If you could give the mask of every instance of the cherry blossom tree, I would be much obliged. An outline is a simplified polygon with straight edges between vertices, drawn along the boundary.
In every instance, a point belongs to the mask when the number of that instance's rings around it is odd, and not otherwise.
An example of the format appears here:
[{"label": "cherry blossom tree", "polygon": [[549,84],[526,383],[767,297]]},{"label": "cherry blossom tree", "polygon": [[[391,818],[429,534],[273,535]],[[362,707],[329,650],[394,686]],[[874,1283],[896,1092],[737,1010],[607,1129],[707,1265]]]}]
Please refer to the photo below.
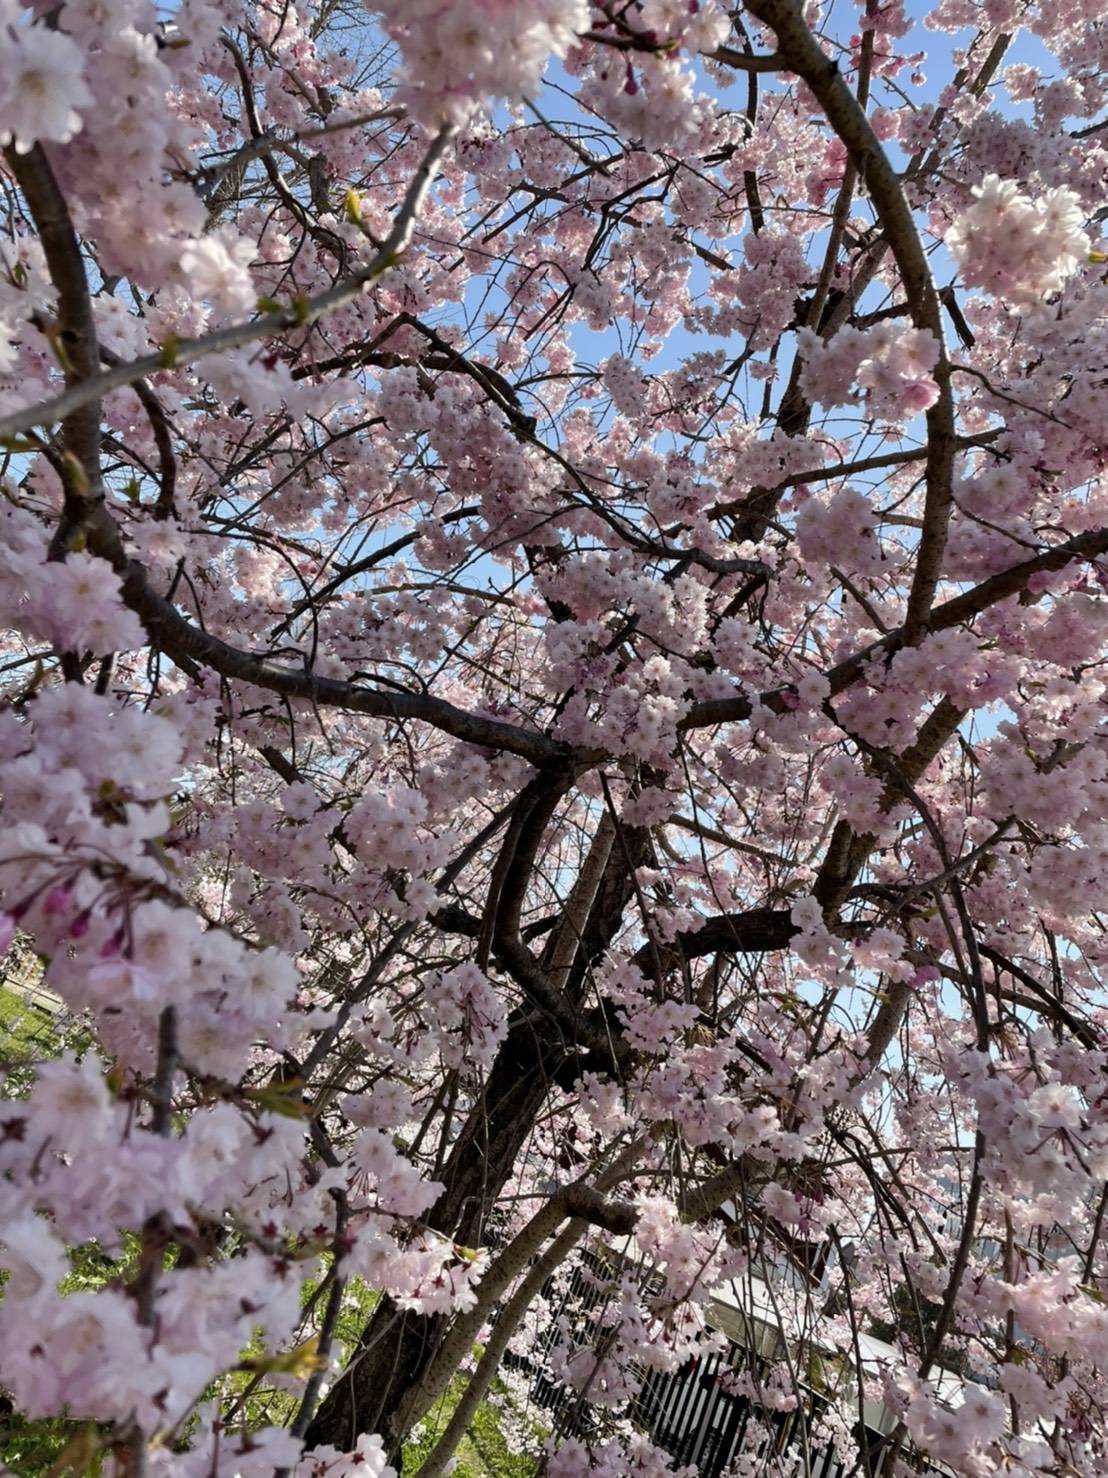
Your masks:
[{"label": "cherry blossom tree", "polygon": [[[196,1478],[393,1474],[420,1429],[423,1478],[443,1473],[509,1352],[567,1385],[596,1415],[588,1437],[521,1434],[550,1478],[672,1471],[628,1417],[644,1377],[720,1347],[705,1314],[714,1289],[770,1266],[792,1269],[799,1351],[817,1341],[849,1373],[867,1332],[891,1329],[893,1357],[855,1370],[855,1413],[834,1402],[809,1436],[871,1472],[852,1425],[863,1397],[896,1413],[879,1452],[889,1474],[935,1460],[957,1475],[1102,1474],[1108,1461],[1108,944],[1101,889],[1108,891],[1108,279],[1098,234],[1108,180],[1108,33],[1095,0],[938,0],[921,19],[897,0],[825,7],[812,0],[383,0],[185,0],[160,15],[144,0],[0,1],[3,709],[0,713],[0,942],[30,951],[88,1040],[13,1074],[0,1113],[0,1381],[21,1416],[71,1421],[70,1470]],[[555,1292],[591,1248],[616,1269],[604,1316],[547,1348]],[[770,1409],[804,1399],[788,1361],[751,1392]],[[951,1367],[977,1374],[955,1408],[933,1377]],[[92,1252],[110,1271],[73,1287],[75,1261]]]}]

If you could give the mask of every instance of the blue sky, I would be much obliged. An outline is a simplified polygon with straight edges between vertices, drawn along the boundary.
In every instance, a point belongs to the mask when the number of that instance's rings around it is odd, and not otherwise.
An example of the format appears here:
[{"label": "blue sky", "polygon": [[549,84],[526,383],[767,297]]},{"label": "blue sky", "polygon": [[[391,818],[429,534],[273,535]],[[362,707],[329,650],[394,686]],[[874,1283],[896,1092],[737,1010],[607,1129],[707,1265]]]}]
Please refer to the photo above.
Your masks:
[{"label": "blue sky", "polygon": [[[911,102],[934,105],[959,68],[954,53],[969,44],[975,34],[970,28],[954,36],[930,29],[923,23],[934,8],[917,0],[908,0],[907,13],[915,21],[912,31],[896,44],[903,54],[926,53],[923,84],[912,85],[907,68],[896,81]],[[543,115],[553,123],[591,122],[568,95],[575,89],[575,82],[556,61],[548,69],[546,83],[535,101]],[[643,368],[655,373],[676,367],[691,353],[720,345],[718,340],[691,332],[680,324],[670,334],[659,354]],[[578,322],[571,327],[570,342],[582,363],[595,365],[622,348],[616,329],[597,332]],[[1039,66],[1048,77],[1056,70],[1052,59],[1036,38],[1022,32],[1008,50],[1003,65],[1022,62]],[[826,13],[825,34],[846,39],[858,28],[859,8],[845,0],[835,0]],[[466,303],[467,310],[476,310],[476,321],[471,319],[470,348],[479,353],[489,353],[488,337],[481,331],[480,318],[488,305],[482,298],[488,283],[483,279],[473,284]],[[743,219],[735,237],[711,245],[739,266],[742,256],[742,238],[749,226]],[[873,104],[902,105],[904,99],[878,79],[873,88]],[[950,281],[954,275],[951,261],[940,250],[933,259],[940,284]],[[706,288],[712,269],[695,260],[691,282],[696,293]],[[731,106],[740,106],[742,81],[723,95]],[[510,124],[507,109],[497,108],[493,120],[503,128]],[[1027,107],[1004,104],[1006,113],[1028,115]],[[895,164],[907,162],[894,144],[890,150]],[[779,84],[772,77],[763,80],[763,94]],[[712,83],[701,76],[703,89],[712,91]]]}]

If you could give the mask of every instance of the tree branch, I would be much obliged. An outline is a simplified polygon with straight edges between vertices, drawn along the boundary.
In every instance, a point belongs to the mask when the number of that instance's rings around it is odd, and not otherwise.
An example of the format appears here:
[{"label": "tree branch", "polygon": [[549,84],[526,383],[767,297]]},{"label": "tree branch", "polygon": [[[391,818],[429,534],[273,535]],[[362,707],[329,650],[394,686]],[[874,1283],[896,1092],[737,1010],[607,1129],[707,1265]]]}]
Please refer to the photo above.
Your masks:
[{"label": "tree branch", "polygon": [[[1092,560],[1108,552],[1108,528],[1085,531],[1002,571],[933,609],[928,624],[929,632],[939,632],[967,622],[1004,599],[1023,590],[1034,575],[1062,569],[1074,560]],[[872,661],[890,658],[907,644],[907,625],[902,625],[831,668],[827,674],[833,696],[847,689]],[[678,722],[678,730],[683,732],[722,723],[742,721],[750,716],[753,708],[751,697],[739,692],[733,697],[696,702]],[[760,694],[760,704],[776,712],[784,712],[788,686]]]},{"label": "tree branch", "polygon": [[210,355],[230,351],[256,341],[313,324],[326,315],[356,300],[371,283],[396,265],[413,237],[417,217],[456,129],[445,123],[433,140],[410,183],[387,238],[368,264],[328,289],[288,309],[282,309],[198,337],[182,339],[153,354],[123,363],[98,374],[90,371],[77,377],[66,391],[39,404],[0,417],[0,436],[13,436],[32,427],[51,424],[97,402],[103,395],[160,371],[182,368]]},{"label": "tree branch", "polygon": [[915,326],[933,334],[940,351],[934,374],[940,395],[927,414],[928,439],[925,506],[904,630],[904,644],[915,645],[923,635],[938,585],[950,514],[953,506],[954,406],[949,364],[945,347],[941,304],[911,210],[899,180],[870,125],[864,109],[843,78],[836,62],[826,55],[805,21],[802,9],[792,0],[748,0],[748,9],[776,33],[778,48],[788,66],[806,80],[866,186],[897,265]]}]

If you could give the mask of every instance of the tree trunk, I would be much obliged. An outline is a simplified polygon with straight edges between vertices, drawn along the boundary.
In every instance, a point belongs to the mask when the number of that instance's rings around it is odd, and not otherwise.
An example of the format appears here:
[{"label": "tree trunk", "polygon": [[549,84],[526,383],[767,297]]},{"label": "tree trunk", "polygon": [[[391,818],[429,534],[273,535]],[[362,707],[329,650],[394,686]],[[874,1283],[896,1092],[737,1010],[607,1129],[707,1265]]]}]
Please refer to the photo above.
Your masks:
[{"label": "tree trunk", "polygon": [[[449,1156],[443,1177],[445,1189],[426,1217],[428,1227],[465,1245],[480,1245],[487,1215],[508,1179],[556,1075],[570,1055],[563,1044],[543,1041],[530,1020],[513,1025],[493,1065],[483,1097],[475,1104]],[[403,1436],[392,1431],[390,1422],[403,1396],[419,1378],[435,1350],[447,1318],[402,1311],[387,1295],[378,1302],[346,1370],[327,1394],[305,1435],[308,1447],[330,1444],[342,1451],[352,1450],[360,1432],[381,1432],[390,1448],[397,1449]],[[397,1462],[395,1449],[389,1461]]]},{"label": "tree trunk", "polygon": [[[445,1189],[426,1217],[428,1227],[466,1246],[479,1246],[487,1233],[486,1218],[507,1182],[550,1089],[563,1073],[576,1078],[581,1054],[552,1021],[536,1026],[533,1015],[514,1021],[496,1056],[483,1095],[475,1104],[451,1150],[443,1175]],[[341,1451],[352,1450],[361,1432],[378,1432],[384,1437],[395,1465],[405,1434],[394,1430],[393,1419],[405,1394],[419,1379],[436,1350],[449,1316],[427,1316],[400,1310],[389,1297],[380,1298],[347,1367],[325,1398],[305,1435],[308,1448],[329,1444]],[[648,834],[640,828],[621,827],[616,846],[607,826],[602,826],[594,846],[605,848],[599,879],[585,867],[578,891],[587,899],[584,917],[574,920],[581,932],[581,948],[566,966],[565,996],[576,1008],[587,985],[587,969],[610,945],[633,891],[632,870],[641,864],[649,846]],[[547,949],[551,957],[558,951],[556,928]],[[567,901],[567,914],[574,913],[574,898]]]}]

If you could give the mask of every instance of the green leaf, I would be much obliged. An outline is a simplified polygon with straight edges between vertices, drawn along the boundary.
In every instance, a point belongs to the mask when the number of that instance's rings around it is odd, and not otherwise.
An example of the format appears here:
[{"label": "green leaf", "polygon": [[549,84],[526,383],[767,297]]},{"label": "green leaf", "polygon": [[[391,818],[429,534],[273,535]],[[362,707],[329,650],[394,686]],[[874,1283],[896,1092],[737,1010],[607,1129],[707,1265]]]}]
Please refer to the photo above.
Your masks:
[{"label": "green leaf", "polygon": [[313,1373],[327,1369],[328,1360],[318,1354],[318,1335],[313,1337],[291,1350],[268,1356],[252,1357],[241,1362],[240,1368],[255,1373],[290,1375],[294,1378],[307,1380]]},{"label": "green leaf", "polygon": [[247,1091],[246,1097],[258,1107],[266,1111],[285,1117],[300,1119],[310,1117],[312,1107],[303,1101],[302,1094],[304,1085],[300,1079],[291,1079],[284,1082],[267,1085]]}]

